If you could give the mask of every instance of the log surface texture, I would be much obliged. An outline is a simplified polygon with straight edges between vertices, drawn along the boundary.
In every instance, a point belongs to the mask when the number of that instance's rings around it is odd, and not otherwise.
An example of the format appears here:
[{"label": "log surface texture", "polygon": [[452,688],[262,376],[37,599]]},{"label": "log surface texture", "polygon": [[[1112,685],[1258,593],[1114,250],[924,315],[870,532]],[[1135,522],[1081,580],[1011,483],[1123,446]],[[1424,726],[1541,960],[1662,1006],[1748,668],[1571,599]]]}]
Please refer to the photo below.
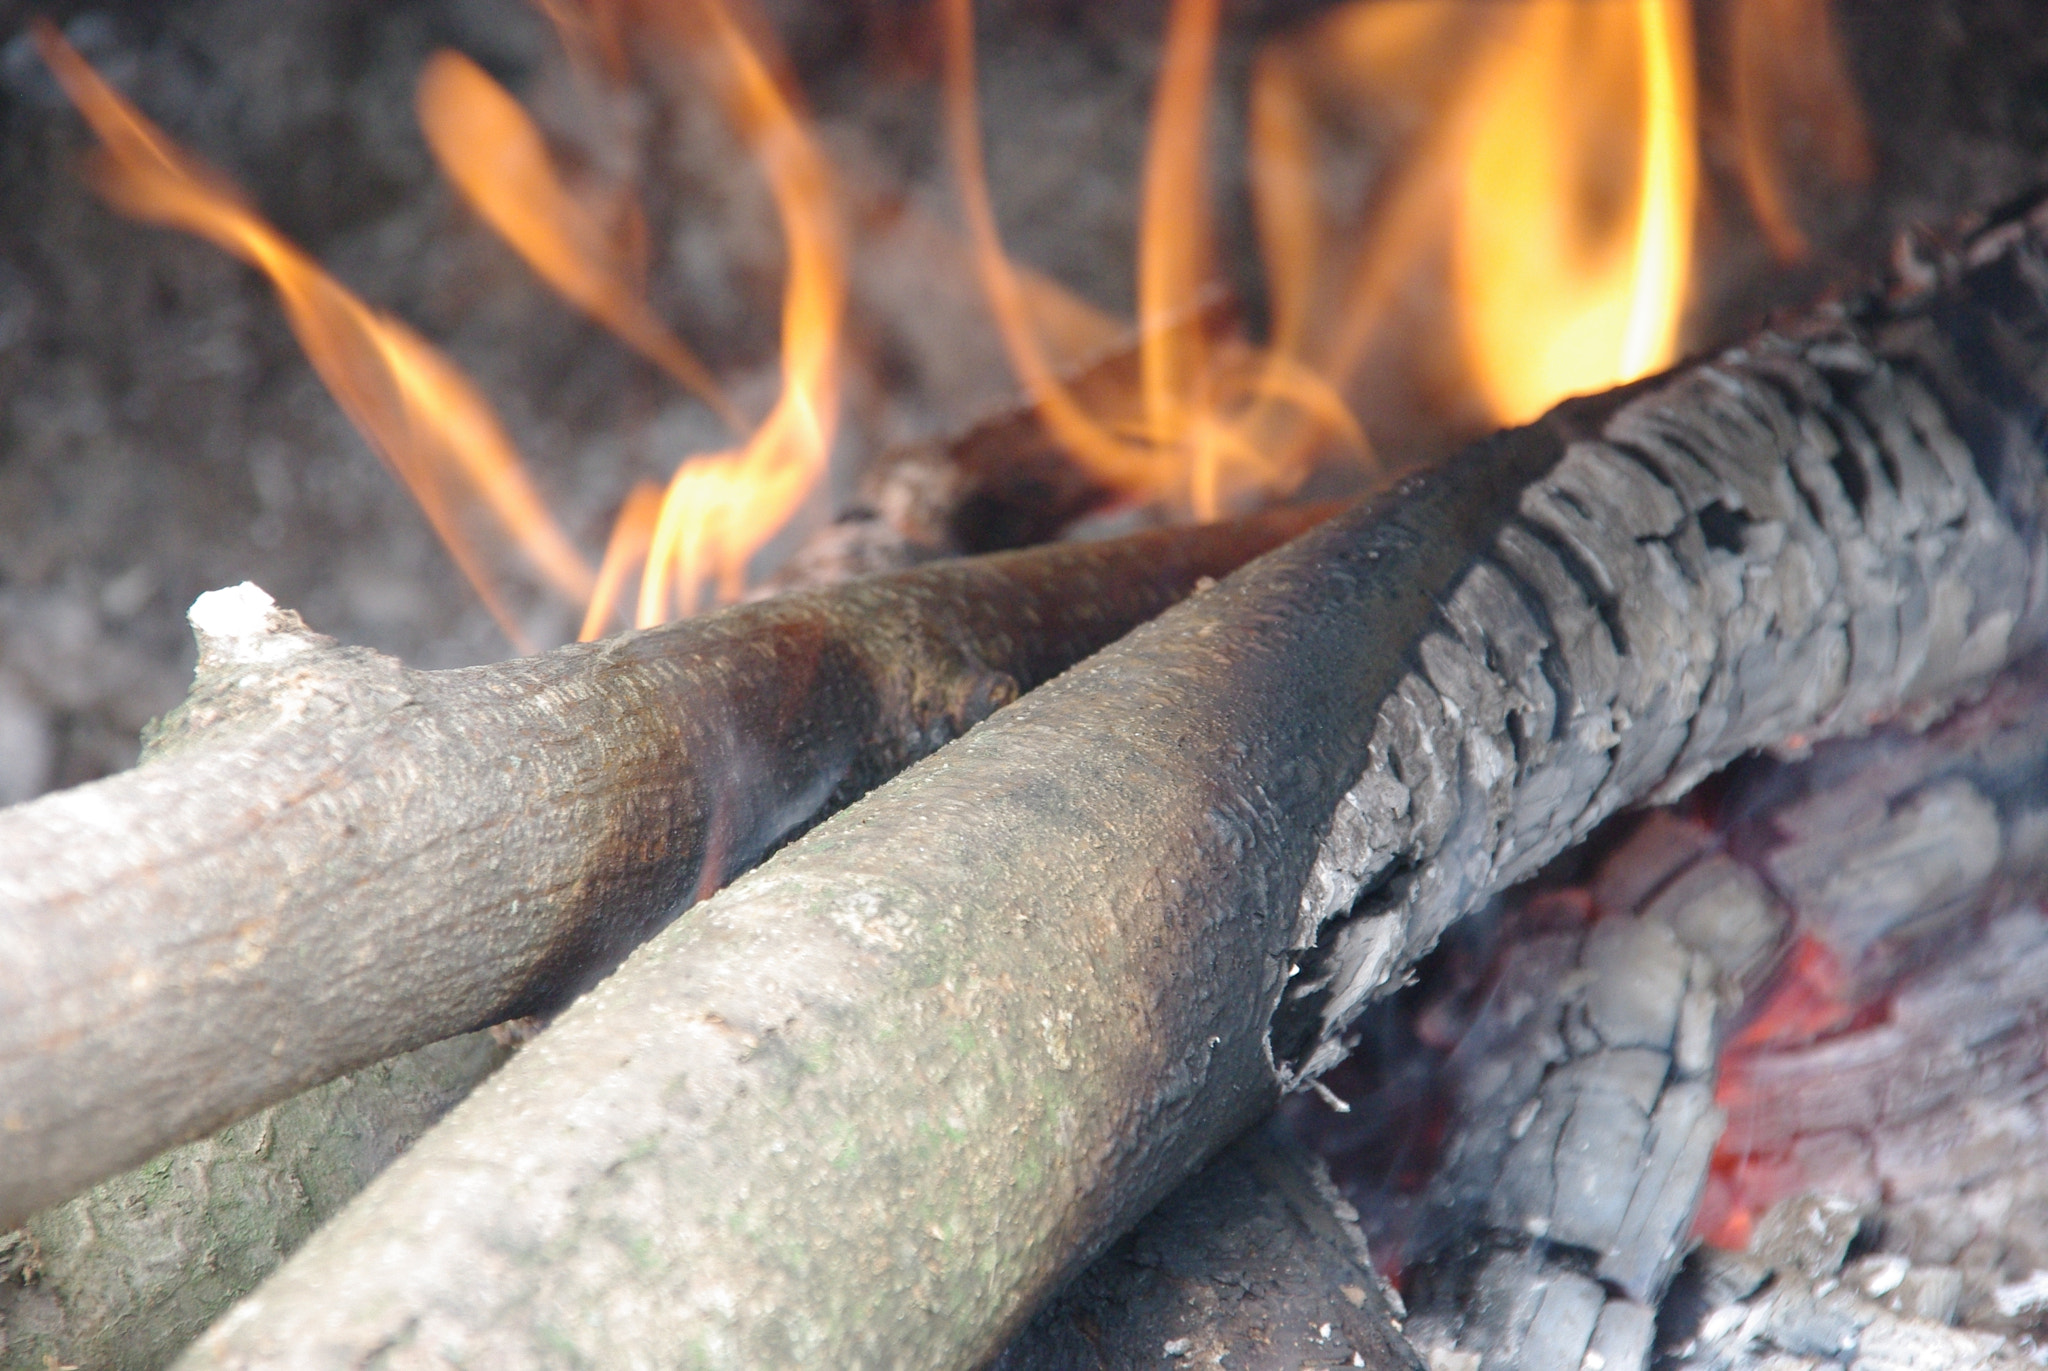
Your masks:
[{"label": "log surface texture", "polygon": [[987,1358],[1056,1286],[1299,1081],[1336,1058],[1351,1014],[1400,976],[1450,922],[1632,801],[1676,791],[1742,752],[1845,731],[1951,697],[2041,634],[2048,597],[2039,416],[2048,388],[2048,253],[2041,226],[2009,221],[1918,267],[1915,281],[1812,314],[1737,348],[1502,436],[1267,556],[1026,698],[815,831],[645,945],[477,1092],[187,1355],[193,1368],[630,1364],[967,1367]]},{"label": "log surface texture", "polygon": [[0,812],[0,1208],[0,1232],[96,1180],[339,1073],[418,1045],[561,1004],[677,911],[790,836],[1187,593],[1313,522],[1315,514],[1289,511],[1235,524],[1003,555],[779,598],[679,624],[488,667],[424,673],[314,634],[252,587],[202,598],[194,613],[202,653],[192,695],[160,728],[136,770]]},{"label": "log surface texture", "polygon": [[65,1366],[104,1371],[156,1371],[170,1364],[193,1338],[276,1267],[509,1054],[487,1031],[449,1039],[361,1069],[155,1158],[29,1220],[21,1229],[0,1236],[0,1371],[42,1371]]}]

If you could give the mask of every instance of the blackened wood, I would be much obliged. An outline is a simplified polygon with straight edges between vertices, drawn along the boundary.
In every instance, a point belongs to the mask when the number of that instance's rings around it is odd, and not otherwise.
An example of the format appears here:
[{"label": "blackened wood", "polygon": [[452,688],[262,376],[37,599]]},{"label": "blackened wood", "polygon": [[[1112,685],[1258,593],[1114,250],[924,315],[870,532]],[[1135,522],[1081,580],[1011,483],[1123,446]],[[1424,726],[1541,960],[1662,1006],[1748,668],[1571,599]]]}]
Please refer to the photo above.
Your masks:
[{"label": "blackened wood", "polygon": [[[886,452],[863,474],[849,507],[831,524],[813,533],[777,572],[771,584],[780,589],[835,583],[852,576],[906,569],[936,559],[1027,547],[1052,540],[1080,519],[1151,497],[1152,493],[1123,491],[1095,473],[1054,438],[1035,406],[1027,402],[994,413],[944,439],[903,444]],[[1143,423],[1140,345],[1134,341],[1112,349],[1064,379],[1076,403],[1109,431],[1140,429]],[[1194,320],[1225,363],[1250,372],[1258,362],[1236,332],[1240,322],[1234,301],[1224,297],[1202,307]]]},{"label": "blackened wood", "polygon": [[198,679],[136,770],[0,814],[0,1168],[0,1229],[102,1177],[342,1071],[452,1034],[559,1005],[686,905],[803,828],[1188,592],[1321,517],[1291,510],[1239,523],[1007,555],[793,596],[492,667],[428,673],[315,636],[252,588],[202,599]]},{"label": "blackened wood", "polygon": [[376,1354],[520,1366],[690,1357],[705,1365],[968,1366],[989,1356],[1056,1286],[1299,1081],[1334,1058],[1356,1007],[1400,977],[1446,925],[1625,805],[1689,783],[1748,749],[1867,727],[1871,717],[1946,700],[2041,633],[2048,561],[2039,520],[2045,466],[2034,418],[2048,389],[2048,258],[2039,227],[2014,223],[1936,263],[1928,291],[1824,310],[1734,351],[1499,437],[1265,557],[1034,694],[813,833],[642,947],[193,1348],[188,1366],[357,1366]]},{"label": "blackened wood", "polygon": [[[1989,693],[1926,734],[1891,728],[1869,738],[1828,743],[1799,765],[1749,768],[1724,799],[1727,834],[1659,812],[1605,860],[1582,905],[1548,895],[1502,919],[1499,978],[1448,1065],[1454,1101],[1441,1164],[1406,1262],[1417,1345],[1510,1371],[1573,1371],[1594,1351],[1609,1371],[1643,1371],[1653,1319],[1687,1246],[1717,1141],[1763,1177],[1797,1172],[1791,1153],[1804,1136],[1843,1167],[1834,1179],[1877,1199],[1868,1136],[1885,1127],[1902,1135],[1934,1112],[1960,1116],[1971,1102],[1996,1109],[2040,1087],[2048,1006],[2048,957],[2014,944],[2015,923],[1951,975],[1943,949],[1976,944],[1969,923],[2000,885],[2037,881],[2048,846],[2048,683],[2037,660],[2000,679]],[[1904,967],[1922,985],[1896,997],[1887,1025],[1816,1047],[1722,1055],[1725,1034],[1744,1014],[1797,928],[1842,969],[1834,992],[1844,1025],[1859,1007],[1884,1001]],[[1598,917],[1589,924],[1556,917],[1574,907]]]}]

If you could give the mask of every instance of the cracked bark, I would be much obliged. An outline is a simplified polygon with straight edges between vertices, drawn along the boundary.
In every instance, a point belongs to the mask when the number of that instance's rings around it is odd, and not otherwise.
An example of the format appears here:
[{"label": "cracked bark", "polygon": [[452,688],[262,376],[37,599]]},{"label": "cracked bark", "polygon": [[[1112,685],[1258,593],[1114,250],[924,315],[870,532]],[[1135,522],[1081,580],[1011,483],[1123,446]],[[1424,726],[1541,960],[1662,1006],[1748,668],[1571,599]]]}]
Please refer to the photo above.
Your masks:
[{"label": "cracked bark", "polygon": [[1930,709],[1978,682],[2044,627],[2043,458],[2032,421],[2048,388],[2048,229],[2013,220],[1925,266],[1929,284],[1856,299],[1709,360],[1506,434],[1263,558],[1001,714],[808,836],[646,944],[399,1162],[187,1355],[188,1366],[363,1366],[376,1357],[518,1366],[660,1357],[704,1363],[965,1366],[992,1355],[1047,1294],[1276,1100],[1340,1053],[1345,1024],[1458,917],[1629,803],[1676,791],[1745,750],[1866,728],[1873,717]]},{"label": "cracked bark", "polygon": [[1572,1371],[1595,1352],[1608,1371],[1642,1371],[1656,1312],[1681,1258],[1727,1117],[1715,1100],[1722,1041],[1796,932],[1825,944],[1850,977],[1838,990],[1844,1011],[1882,999],[1904,969],[1929,983],[1895,1000],[1889,1026],[1814,1049],[1737,1058],[1735,1121],[1724,1145],[1768,1168],[1799,1141],[1841,1152],[1836,1133],[1888,1127],[2007,1095],[2044,1058],[2038,1021],[2048,1010],[2042,959],[1994,937],[1989,983],[1981,969],[1953,979],[1929,970],[2001,886],[2037,880],[2048,857],[2048,681],[2037,658],[1931,733],[1826,744],[1813,759],[1740,782],[1724,806],[1737,817],[1726,841],[1696,824],[1656,814],[1607,859],[1586,893],[1591,925],[1545,916],[1565,902],[1539,903],[1509,916],[1500,978],[1448,1067],[1458,1085],[1445,1150],[1419,1226],[1424,1246],[1409,1254],[1416,1343],[1509,1371]]},{"label": "cracked bark", "polygon": [[671,626],[480,669],[425,673],[315,635],[253,588],[204,597],[194,612],[202,651],[192,696],[161,726],[136,770],[0,813],[0,1126],[0,1230],[100,1178],[343,1071],[453,1034],[560,1005],[681,908],[798,831],[1188,592],[1313,522],[1317,512],[1285,511],[1236,524],[1004,555],[778,599]]}]

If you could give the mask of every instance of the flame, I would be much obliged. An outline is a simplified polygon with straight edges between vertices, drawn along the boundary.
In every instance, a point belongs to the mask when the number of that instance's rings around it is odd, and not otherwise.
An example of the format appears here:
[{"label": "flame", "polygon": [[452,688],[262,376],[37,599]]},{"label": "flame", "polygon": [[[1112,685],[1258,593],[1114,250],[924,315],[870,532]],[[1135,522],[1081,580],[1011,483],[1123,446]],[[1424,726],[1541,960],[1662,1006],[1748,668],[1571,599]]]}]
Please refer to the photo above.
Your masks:
[{"label": "flame", "polygon": [[[1559,0],[1476,7],[1459,0],[1377,0],[1343,7],[1304,37],[1265,52],[1255,70],[1252,133],[1259,223],[1274,282],[1276,337],[1308,339],[1316,322],[1322,334],[1310,350],[1316,369],[1340,390],[1386,325],[1392,297],[1444,253],[1470,383],[1496,422],[1523,423],[1567,395],[1611,387],[1667,366],[1676,353],[1687,288],[1697,191],[1696,98],[1691,13],[1684,0],[1623,0],[1595,5]],[[1378,189],[1369,246],[1351,268],[1336,319],[1311,321],[1309,301],[1328,264],[1317,260],[1327,233],[1314,201],[1312,107],[1319,97],[1426,109],[1422,134],[1390,186]]]},{"label": "flame", "polygon": [[[560,294],[710,405],[737,432],[745,427],[701,361],[668,330],[643,299],[644,241],[637,233],[607,233],[604,217],[571,195],[552,164],[540,132],[513,97],[468,57],[445,49],[431,57],[418,84],[417,112],[428,143],[441,168],[476,212]],[[629,226],[641,223],[636,212],[621,216]]]},{"label": "flame", "polygon": [[[1660,369],[1674,357],[1689,265],[1696,182],[1693,70],[1689,11],[1683,0],[1650,0],[1588,6],[1573,0],[1527,0],[1513,39],[1495,48],[1474,72],[1475,90],[1484,92],[1466,141],[1451,258],[1471,375],[1493,414],[1506,424],[1531,420],[1566,395],[1611,387]],[[1599,212],[1613,188],[1600,183],[1602,167],[1630,165],[1606,134],[1618,128],[1635,142],[1633,201],[1619,214]],[[1561,136],[1531,139],[1530,128],[1551,129]]]},{"label": "flame", "polygon": [[1142,189],[1138,276],[1140,410],[1133,422],[1090,412],[1057,375],[1032,320],[1019,271],[1003,249],[990,201],[978,119],[971,0],[940,0],[948,138],[978,273],[1013,366],[1054,438],[1103,479],[1139,497],[1182,499],[1199,519],[1215,518],[1234,497],[1256,491],[1282,493],[1298,484],[1313,446],[1333,439],[1364,450],[1364,435],[1335,392],[1287,351],[1275,348],[1249,364],[1240,351],[1212,348],[1202,315],[1212,294],[1212,230],[1205,165],[1209,91],[1220,12],[1219,0],[1175,0],[1169,15]]},{"label": "flame", "polygon": [[773,410],[740,448],[687,461],[672,478],[653,528],[634,619],[643,628],[697,608],[708,581],[725,600],[739,595],[750,558],[797,512],[825,470],[836,427],[839,397],[839,345],[846,291],[845,263],[829,167],[790,96],[728,5],[716,0],[653,6],[648,17],[669,37],[696,53],[714,95],[765,172],[785,234],[789,260],[782,312],[782,390]]},{"label": "flame", "polygon": [[510,538],[554,587],[579,601],[592,590],[592,573],[549,513],[488,404],[453,363],[396,319],[367,307],[260,217],[226,176],[187,153],[124,99],[47,22],[35,21],[33,33],[43,59],[102,142],[91,171],[97,188],[115,208],[136,218],[201,236],[266,273],[277,292],[292,328],[324,383],[364,436],[408,486],[451,554],[509,638],[524,651],[531,645],[503,602],[485,552],[467,527],[479,505],[495,518],[497,536]]},{"label": "flame", "polygon": [[627,578],[645,563],[663,503],[664,487],[652,482],[640,482],[629,493],[616,518],[579,633],[578,641],[590,641],[602,636],[613,621]]},{"label": "flame", "polygon": [[1807,256],[1811,246],[1792,213],[1790,189],[1794,165],[1811,158],[1838,180],[1853,184],[1868,182],[1874,170],[1868,135],[1828,9],[1814,0],[1737,0],[1730,15],[1733,92],[1743,188],[1769,244],[1780,260],[1791,261]]}]

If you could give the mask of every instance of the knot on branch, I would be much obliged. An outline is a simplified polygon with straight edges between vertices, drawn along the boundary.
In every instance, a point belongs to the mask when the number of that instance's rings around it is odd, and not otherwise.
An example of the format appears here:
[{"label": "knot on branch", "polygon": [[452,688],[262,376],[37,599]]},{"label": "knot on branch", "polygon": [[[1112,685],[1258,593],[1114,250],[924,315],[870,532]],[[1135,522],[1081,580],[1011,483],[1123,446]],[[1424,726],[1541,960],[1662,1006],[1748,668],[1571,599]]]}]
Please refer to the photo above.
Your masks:
[{"label": "knot on branch", "polygon": [[400,684],[405,669],[394,659],[363,649],[341,647],[334,638],[312,631],[296,611],[278,606],[269,594],[249,581],[198,596],[187,614],[199,652],[194,681],[185,701],[143,730],[143,761],[155,759],[202,735],[211,735],[227,724],[245,727],[291,723],[311,711],[357,704],[375,713],[395,705],[405,696]]},{"label": "knot on branch", "polygon": [[311,631],[296,611],[279,607],[270,595],[250,581],[205,593],[196,598],[187,615],[199,649],[198,679],[249,667],[278,664],[307,652],[335,646],[335,640]]}]

